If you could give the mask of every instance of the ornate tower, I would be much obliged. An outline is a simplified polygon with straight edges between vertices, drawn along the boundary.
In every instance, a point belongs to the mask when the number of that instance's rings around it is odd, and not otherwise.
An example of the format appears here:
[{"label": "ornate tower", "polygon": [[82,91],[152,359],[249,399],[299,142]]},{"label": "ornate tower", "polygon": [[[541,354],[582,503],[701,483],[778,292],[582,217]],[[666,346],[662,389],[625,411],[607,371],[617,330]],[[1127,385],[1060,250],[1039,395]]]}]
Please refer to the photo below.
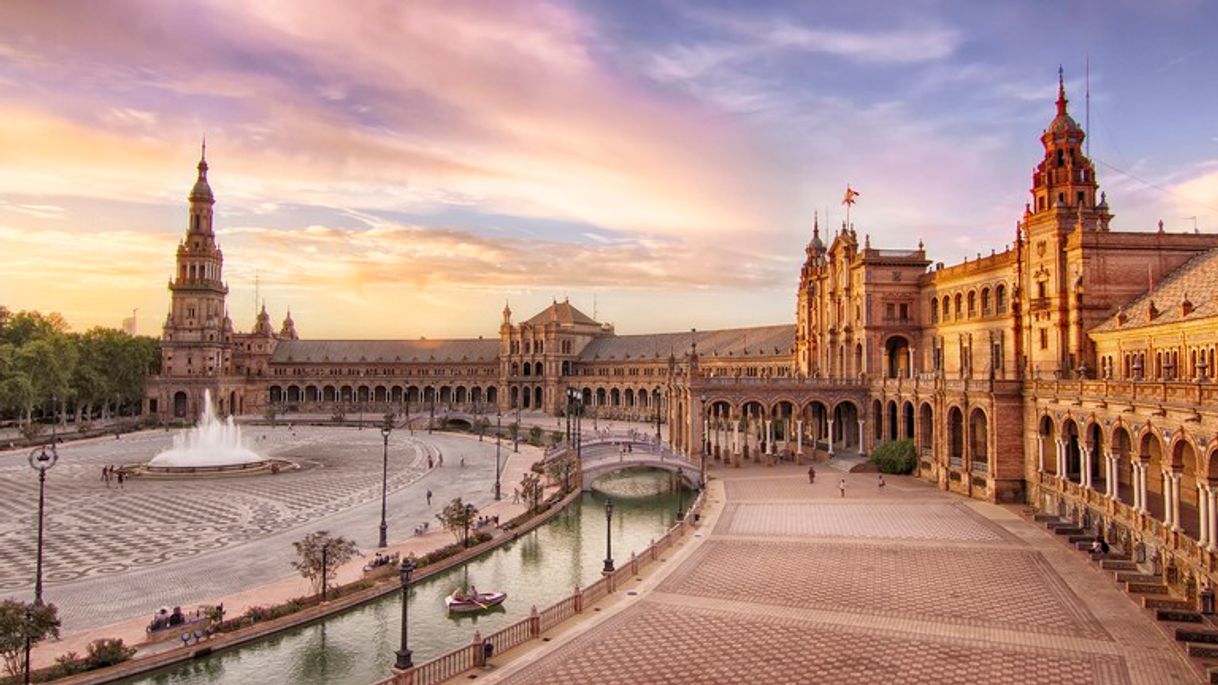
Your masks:
[{"label": "ornate tower", "polygon": [[218,402],[222,401],[220,377],[230,374],[232,324],[226,312],[225,301],[228,290],[222,278],[223,255],[215,239],[213,228],[214,197],[208,182],[204,143],[196,181],[189,194],[188,230],[177,248],[175,277],[170,281],[171,305],[163,330],[162,351],[162,378],[179,380],[186,385],[167,396],[164,412],[172,411],[175,416],[186,417],[196,416],[201,406],[203,389],[210,389]]},{"label": "ornate tower", "polygon": [[808,376],[815,375],[818,370],[817,359],[817,345],[819,337],[817,329],[819,307],[818,307],[817,278],[824,264],[826,248],[820,237],[818,217],[814,214],[813,235],[805,250],[806,256],[800,275],[800,281],[797,298],[796,345],[796,366],[799,373]]},{"label": "ornate tower", "polygon": [[1081,326],[1076,314],[1081,305],[1084,278],[1081,252],[1082,236],[1070,237],[1076,233],[1107,232],[1112,218],[1105,197],[1098,190],[1093,162],[1084,155],[1083,142],[1087,134],[1069,114],[1062,71],[1059,67],[1059,84],[1055,116],[1041,137],[1045,155],[1033,170],[1030,204],[1026,207],[1022,227],[1022,255],[1024,259],[1020,289],[1024,305],[1024,349],[1031,373],[1069,374],[1074,372],[1082,359]]}]

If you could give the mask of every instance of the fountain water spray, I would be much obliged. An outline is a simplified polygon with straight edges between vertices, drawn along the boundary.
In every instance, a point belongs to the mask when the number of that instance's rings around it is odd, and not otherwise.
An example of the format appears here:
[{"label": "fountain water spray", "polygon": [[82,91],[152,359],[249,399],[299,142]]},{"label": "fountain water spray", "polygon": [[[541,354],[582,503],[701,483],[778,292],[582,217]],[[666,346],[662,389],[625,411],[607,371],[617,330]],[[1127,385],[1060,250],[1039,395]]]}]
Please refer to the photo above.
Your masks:
[{"label": "fountain water spray", "polygon": [[203,410],[198,425],[175,435],[173,448],[160,453],[147,463],[151,467],[219,467],[261,463],[267,461],[245,445],[240,430],[231,416],[223,420],[218,418],[212,404],[210,391],[205,389]]}]

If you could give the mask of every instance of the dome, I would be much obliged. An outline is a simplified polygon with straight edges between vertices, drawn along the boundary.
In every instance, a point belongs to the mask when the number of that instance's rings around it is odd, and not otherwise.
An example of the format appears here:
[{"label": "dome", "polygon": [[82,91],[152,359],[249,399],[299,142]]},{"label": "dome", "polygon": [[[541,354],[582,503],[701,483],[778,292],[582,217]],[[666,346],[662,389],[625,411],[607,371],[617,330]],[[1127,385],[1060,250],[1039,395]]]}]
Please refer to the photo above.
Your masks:
[{"label": "dome", "polygon": [[205,160],[201,160],[198,165],[198,177],[194,185],[191,190],[189,197],[191,201],[203,200],[208,201],[214,201],[214,196],[207,180],[207,174],[208,166]]},{"label": "dome", "polygon": [[1068,114],[1063,112],[1054,118],[1047,129],[1049,133],[1056,134],[1079,133],[1083,132],[1081,126]]}]

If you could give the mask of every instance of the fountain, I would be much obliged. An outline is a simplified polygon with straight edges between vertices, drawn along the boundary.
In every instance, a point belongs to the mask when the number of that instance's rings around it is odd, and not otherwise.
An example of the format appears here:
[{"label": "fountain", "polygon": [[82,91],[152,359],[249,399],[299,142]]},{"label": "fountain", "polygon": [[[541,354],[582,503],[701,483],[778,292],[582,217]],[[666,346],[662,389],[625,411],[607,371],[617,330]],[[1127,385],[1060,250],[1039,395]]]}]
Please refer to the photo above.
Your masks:
[{"label": "fountain", "polygon": [[228,471],[261,470],[271,466],[273,462],[256,453],[244,444],[240,430],[231,416],[223,420],[218,418],[213,407],[209,390],[205,390],[203,411],[198,424],[174,436],[173,447],[158,454],[143,467],[142,471],[149,474],[171,474],[210,473]]}]

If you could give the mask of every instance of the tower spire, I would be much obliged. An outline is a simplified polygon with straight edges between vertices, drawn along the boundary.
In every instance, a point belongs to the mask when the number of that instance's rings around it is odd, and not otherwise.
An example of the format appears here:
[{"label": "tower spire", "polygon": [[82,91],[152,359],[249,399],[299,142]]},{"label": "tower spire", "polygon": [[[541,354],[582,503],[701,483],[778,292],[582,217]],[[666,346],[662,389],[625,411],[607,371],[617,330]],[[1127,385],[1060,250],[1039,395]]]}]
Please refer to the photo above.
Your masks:
[{"label": "tower spire", "polygon": [[1068,101],[1065,94],[1064,85],[1064,68],[1059,63],[1059,84],[1058,97],[1056,102],[1058,115],[1066,114]]}]

